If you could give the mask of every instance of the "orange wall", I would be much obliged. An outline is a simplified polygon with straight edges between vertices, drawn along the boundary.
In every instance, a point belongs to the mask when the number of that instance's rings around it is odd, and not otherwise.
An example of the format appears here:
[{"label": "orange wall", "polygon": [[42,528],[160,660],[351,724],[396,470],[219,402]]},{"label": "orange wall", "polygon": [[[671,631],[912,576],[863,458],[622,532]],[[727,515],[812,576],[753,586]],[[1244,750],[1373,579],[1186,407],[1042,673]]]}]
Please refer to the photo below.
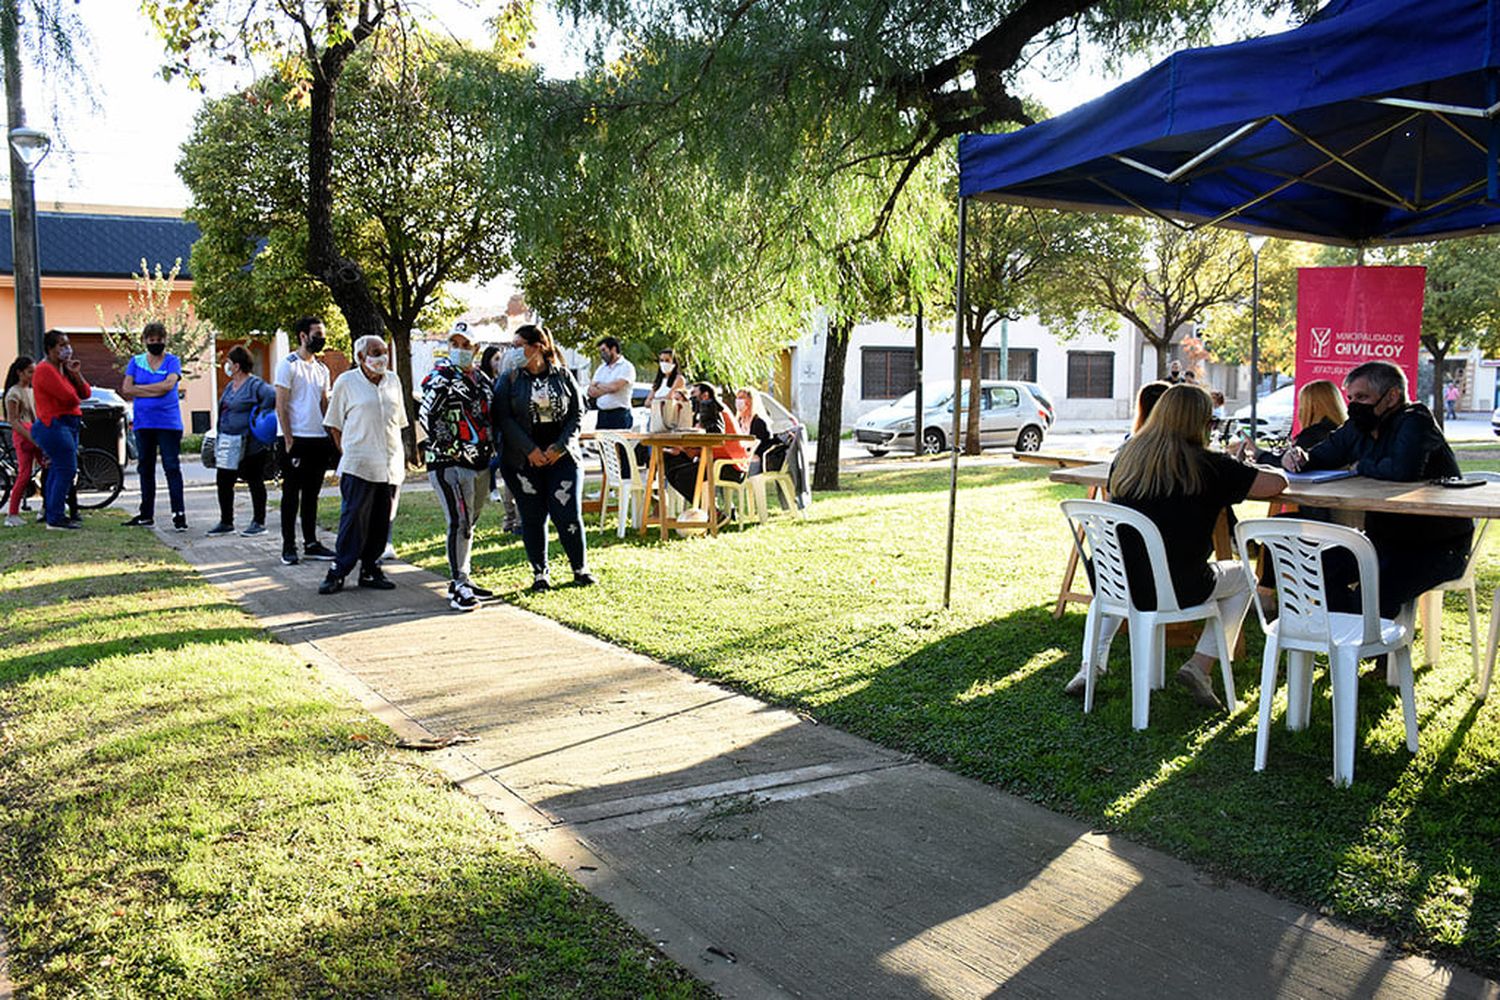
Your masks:
[{"label": "orange wall", "polygon": [[[47,328],[56,328],[68,332],[98,333],[100,328],[98,309],[102,308],[106,321],[110,322],[128,309],[128,296],[136,287],[131,279],[43,278],[42,284],[42,297]],[[182,401],[184,427],[191,432],[193,411],[215,412],[214,352],[211,346],[206,350],[197,367],[200,376],[185,382],[186,396]],[[0,378],[17,355],[18,344],[13,280],[10,275],[0,275]],[[192,282],[180,282],[179,294],[191,292]]]}]

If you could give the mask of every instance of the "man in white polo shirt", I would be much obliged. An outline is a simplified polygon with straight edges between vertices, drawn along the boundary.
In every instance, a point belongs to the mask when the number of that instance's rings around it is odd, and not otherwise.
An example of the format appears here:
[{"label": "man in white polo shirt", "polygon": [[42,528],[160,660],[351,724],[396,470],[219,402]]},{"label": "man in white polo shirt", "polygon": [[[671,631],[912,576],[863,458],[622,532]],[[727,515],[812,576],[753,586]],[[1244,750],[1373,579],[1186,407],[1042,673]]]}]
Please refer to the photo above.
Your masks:
[{"label": "man in white polo shirt", "polygon": [[595,401],[598,412],[596,427],[600,430],[631,430],[631,396],[635,375],[634,365],[622,355],[620,342],[612,336],[606,336],[597,341],[603,363],[597,368],[587,389],[587,396]]},{"label": "man in white polo shirt", "polygon": [[297,523],[300,518],[303,540],[303,557],[312,560],[333,560],[335,553],[317,541],[317,507],[324,476],[333,459],[333,448],[323,425],[328,399],[330,372],[317,356],[325,344],[324,326],[319,318],[307,316],[298,319],[294,327],[297,347],[277,364],[274,375],[278,427],[277,458],[282,475],[283,491],[280,514],[284,564],[293,565],[300,561],[296,542]]},{"label": "man in white polo shirt", "polygon": [[400,431],[408,425],[399,378],[389,370],[389,356],[384,340],[369,334],[358,339],[354,346],[356,366],[340,376],[333,386],[324,423],[342,453],[339,465],[341,508],[335,558],[317,592],[330,595],[342,589],[345,577],[359,564],[359,587],[392,590],[395,585],[385,577],[378,564],[389,536],[393,498],[405,474],[405,456]]}]

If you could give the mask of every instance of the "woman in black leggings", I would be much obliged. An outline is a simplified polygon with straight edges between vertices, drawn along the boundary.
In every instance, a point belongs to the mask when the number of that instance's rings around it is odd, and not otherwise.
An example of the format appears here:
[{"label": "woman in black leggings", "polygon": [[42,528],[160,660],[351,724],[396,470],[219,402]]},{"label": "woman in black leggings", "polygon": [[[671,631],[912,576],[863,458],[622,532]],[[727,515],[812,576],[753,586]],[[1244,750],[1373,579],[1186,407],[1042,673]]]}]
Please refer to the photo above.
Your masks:
[{"label": "woman in black leggings", "polygon": [[[225,456],[239,450],[236,468],[225,468],[222,457],[216,472],[216,481],[221,520],[207,534],[224,535],[234,532],[234,489],[236,482],[243,480],[248,486],[252,503],[252,522],[241,534],[246,537],[265,533],[266,503],[266,464],[270,450],[250,433],[253,415],[274,410],[275,393],[271,386],[251,373],[253,358],[243,346],[235,346],[229,353],[223,370],[228,380],[220,400],[217,434],[219,439],[218,455]],[[229,443],[237,438],[240,442],[237,448]]]}]

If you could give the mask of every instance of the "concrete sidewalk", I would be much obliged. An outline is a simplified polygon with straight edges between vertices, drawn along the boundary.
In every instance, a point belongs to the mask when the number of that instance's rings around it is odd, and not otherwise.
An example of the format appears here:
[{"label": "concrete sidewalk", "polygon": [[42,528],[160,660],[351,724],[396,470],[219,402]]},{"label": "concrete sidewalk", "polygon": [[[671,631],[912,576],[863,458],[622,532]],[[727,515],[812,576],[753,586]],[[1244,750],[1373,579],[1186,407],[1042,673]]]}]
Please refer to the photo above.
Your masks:
[{"label": "concrete sidewalk", "polygon": [[[1400,953],[1384,943],[1244,886],[1213,879],[1166,855],[1111,837],[1022,800],[764,704],[503,604],[462,617],[447,610],[443,580],[402,563],[387,566],[397,590],[314,593],[327,564],[282,567],[275,530],[258,539],[208,538],[195,533],[161,537],[295,649],[404,735],[470,733],[480,742],[427,758],[497,813],[529,843],[604,899],[678,961],[730,997],[829,997],[1132,996],[1496,997],[1500,986],[1467,972]],[[205,527],[214,521],[212,490],[190,490],[190,520]]]}]

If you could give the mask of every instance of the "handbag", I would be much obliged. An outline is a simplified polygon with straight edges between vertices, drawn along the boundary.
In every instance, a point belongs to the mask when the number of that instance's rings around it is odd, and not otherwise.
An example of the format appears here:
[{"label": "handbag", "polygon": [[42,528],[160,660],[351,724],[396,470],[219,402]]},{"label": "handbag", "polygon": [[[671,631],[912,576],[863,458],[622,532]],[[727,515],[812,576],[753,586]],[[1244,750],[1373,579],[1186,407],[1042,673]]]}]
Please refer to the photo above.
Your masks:
[{"label": "handbag", "polygon": [[245,434],[228,434],[220,433],[216,435],[214,450],[215,468],[230,471],[238,471],[244,455],[245,443]]}]

